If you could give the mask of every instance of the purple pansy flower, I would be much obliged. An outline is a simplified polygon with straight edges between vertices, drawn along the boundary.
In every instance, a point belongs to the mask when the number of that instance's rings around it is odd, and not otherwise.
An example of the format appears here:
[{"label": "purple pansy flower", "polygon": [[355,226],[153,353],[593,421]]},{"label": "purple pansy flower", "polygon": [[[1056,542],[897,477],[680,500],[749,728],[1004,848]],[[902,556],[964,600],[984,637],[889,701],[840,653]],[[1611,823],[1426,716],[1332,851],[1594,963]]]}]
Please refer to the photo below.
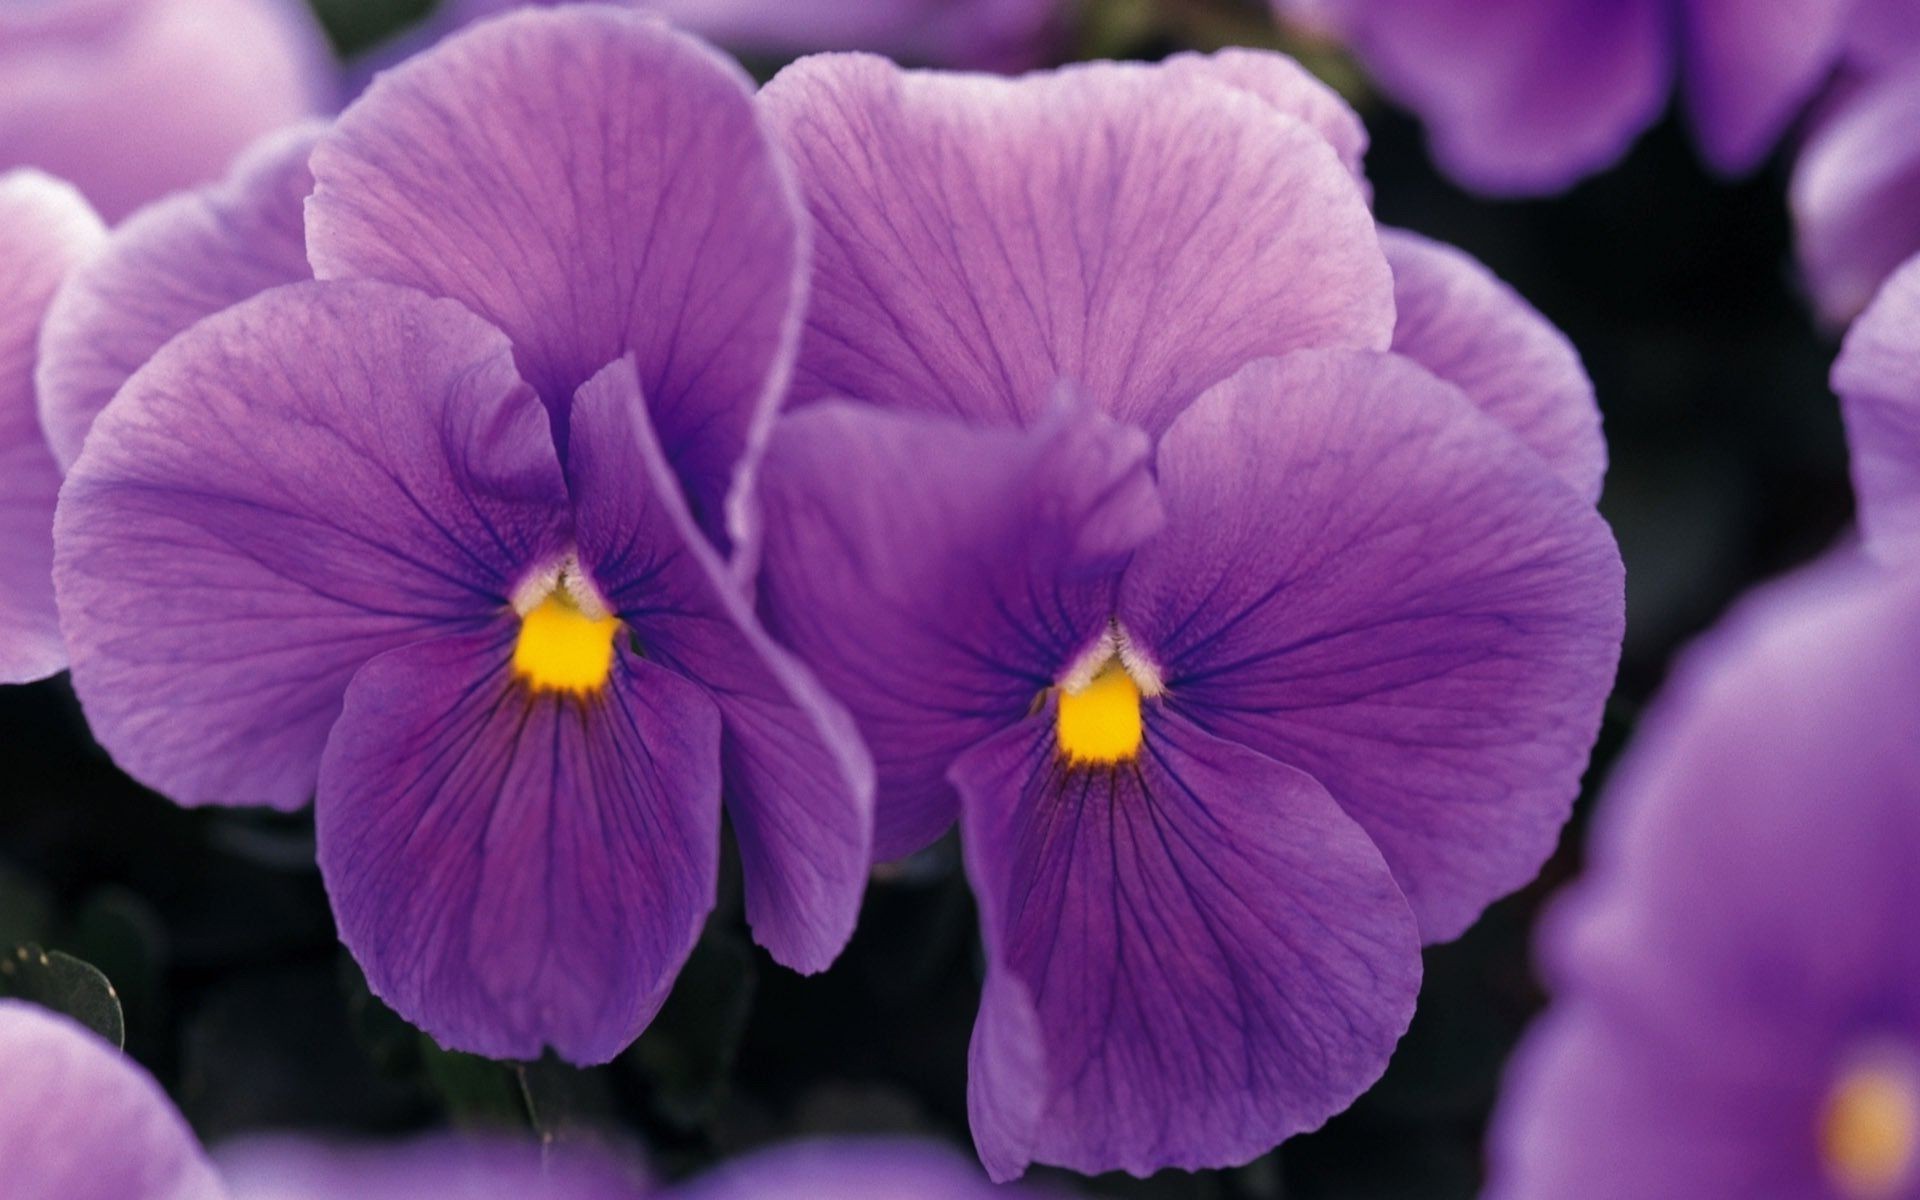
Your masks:
[{"label": "purple pansy flower", "polygon": [[1889,275],[1920,248],[1920,133],[1920,19],[1920,7],[1910,8],[1913,50],[1905,62],[1850,85],[1815,121],[1795,164],[1791,191],[1801,274],[1828,323],[1840,326],[1860,313]]},{"label": "purple pansy flower", "polygon": [[105,230],[87,202],[69,186],[32,170],[0,173],[0,340],[0,683],[20,683],[52,675],[67,665],[59,632],[51,578],[53,515],[61,476],[43,435],[35,404],[34,377],[37,344],[47,307],[62,279],[99,245]]},{"label": "purple pansy flower", "polygon": [[196,324],[137,371],[89,432],[61,496],[54,571],[77,689],[99,741],[134,776],[185,804],[316,805],[320,862],[342,935],[379,994],[446,1044],[493,1056],[605,1061],[632,1040],[661,1002],[714,900],[722,792],[744,866],[748,920],[779,961],[821,970],[849,936],[865,880],[870,834],[870,767],[844,714],[760,631],[717,547],[786,379],[804,281],[804,235],[791,185],[736,67],[657,20],[585,6],[490,22],[383,77],[316,145],[307,250],[322,280],[277,287]]},{"label": "purple pansy flower", "polygon": [[1377,1077],[1412,1013],[1422,942],[1450,938],[1539,868],[1567,815],[1612,676],[1622,628],[1621,564],[1593,502],[1605,463],[1591,393],[1570,346],[1483,269],[1441,246],[1376,230],[1355,172],[1365,136],[1349,111],[1289,59],[1238,52],[1147,67],[1095,64],[1015,81],[904,72],[865,56],[825,56],[790,67],[761,96],[796,163],[815,223],[815,284],[794,395],[765,461],[763,607],[771,624],[852,710],[877,758],[879,855],[903,855],[938,837],[958,815],[989,964],[969,1070],[972,1130],[989,1172],[1006,1179],[1036,1160],[1090,1172],[1239,1164],[1340,1110]]},{"label": "purple pansy flower", "polygon": [[1873,63],[1890,53],[1897,32],[1916,33],[1909,0],[1273,0],[1283,15],[1304,16],[1348,42],[1385,90],[1427,122],[1437,159],[1452,176],[1475,189],[1502,194],[1553,192],[1615,162],[1666,107],[1677,71],[1683,100],[1703,152],[1715,169],[1734,175],[1756,167],[1838,67]]},{"label": "purple pansy flower", "polygon": [[1872,569],[1847,556],[1761,592],[1685,658],[1608,790],[1588,876],[1548,918],[1541,948],[1556,1002],[1515,1058],[1492,1138],[1493,1197],[1519,1200],[1748,1200],[1753,1197],[1882,1200],[1920,1196],[1920,960],[1911,926],[1920,906],[1920,774],[1920,591],[1913,576]]},{"label": "purple pansy flower", "polygon": [[39,0],[0,6],[0,167],[33,166],[72,181],[108,219],[115,222],[149,200],[220,176],[236,153],[260,136],[323,111],[334,102],[337,67],[307,6],[290,0]]}]

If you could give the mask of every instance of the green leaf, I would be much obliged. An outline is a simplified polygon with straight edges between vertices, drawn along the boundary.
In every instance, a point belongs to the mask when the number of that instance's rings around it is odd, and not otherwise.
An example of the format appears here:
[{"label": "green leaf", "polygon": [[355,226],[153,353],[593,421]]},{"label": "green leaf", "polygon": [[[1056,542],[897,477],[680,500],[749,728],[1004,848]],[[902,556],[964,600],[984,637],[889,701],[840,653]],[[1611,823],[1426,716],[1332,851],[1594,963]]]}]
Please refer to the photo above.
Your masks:
[{"label": "green leaf", "polygon": [[27,1000],[61,1013],[81,1023],[117,1047],[124,1047],[125,1034],[124,1019],[119,998],[107,977],[92,965],[60,951],[46,951],[32,943],[23,943],[0,961],[0,994]]}]

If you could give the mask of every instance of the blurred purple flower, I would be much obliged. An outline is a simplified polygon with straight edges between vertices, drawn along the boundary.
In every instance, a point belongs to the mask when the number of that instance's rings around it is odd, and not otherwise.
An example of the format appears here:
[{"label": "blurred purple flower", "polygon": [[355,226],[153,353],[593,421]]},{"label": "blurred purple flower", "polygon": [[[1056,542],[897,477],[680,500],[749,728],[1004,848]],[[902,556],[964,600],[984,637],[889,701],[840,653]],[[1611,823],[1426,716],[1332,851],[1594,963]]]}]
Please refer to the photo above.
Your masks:
[{"label": "blurred purple flower", "polygon": [[[1920,52],[1905,64],[1844,87],[1814,122],[1795,165],[1791,191],[1800,267],[1822,316],[1832,325],[1842,325],[1858,315],[1897,267],[1920,250]],[[1920,32],[1920,7],[1915,7],[1914,25]]]},{"label": "blurred purple flower", "polygon": [[218,178],[239,151],[260,136],[323,111],[335,101],[338,68],[312,15],[299,0],[41,0],[0,5],[0,167],[33,166],[73,182],[110,222],[167,193]]},{"label": "blurred purple flower", "polygon": [[1920,961],[1912,926],[1920,907],[1920,745],[1920,591],[1913,576],[1874,571],[1849,555],[1762,591],[1686,656],[1611,784],[1594,836],[1592,868],[1544,924],[1541,951],[1556,1002],[1516,1057],[1492,1132],[1492,1197],[1501,1200],[1747,1200],[1760,1196],[1836,1200],[1891,1200],[1920,1194]]},{"label": "blurred purple flower", "polygon": [[1095,64],[1014,81],[903,72],[875,58],[830,55],[789,67],[760,97],[795,160],[816,225],[814,291],[789,416],[764,462],[764,611],[849,708],[877,756],[879,855],[907,854],[942,834],[958,812],[989,963],[970,1067],[973,1134],[991,1174],[1006,1179],[1038,1160],[1089,1172],[1239,1164],[1340,1110],[1378,1076],[1412,1012],[1423,942],[1457,936],[1489,902],[1533,876],[1564,823],[1608,692],[1622,632],[1621,564],[1594,505],[1605,461],[1590,389],[1565,339],[1464,255],[1375,227],[1355,172],[1365,137],[1349,110],[1286,58],[1236,52],[1148,67]]},{"label": "blurred purple flower", "polygon": [[1694,131],[1709,164],[1725,174],[1740,174],[1757,166],[1839,67],[1879,65],[1902,43],[1920,47],[1920,25],[1910,0],[1272,0],[1283,15],[1304,19],[1346,41],[1387,92],[1426,121],[1440,165],[1463,184],[1493,194],[1555,192],[1615,162],[1666,107],[1676,71]]},{"label": "blurred purple flower", "polygon": [[1920,257],[1898,271],[1850,331],[1833,373],[1833,386],[1841,398],[1850,447],[1862,529],[1867,546],[1884,560],[1900,564],[1920,564]]},{"label": "blurred purple flower", "polygon": [[[734,484],[757,451],[789,370],[806,259],[799,207],[737,67],[657,21],[603,7],[509,17],[460,37],[385,77],[317,143],[306,243],[320,279],[270,290],[192,326],[137,371],[102,414],[68,476],[57,523],[55,577],[78,691],[98,739],[127,771],[182,803],[299,806],[315,793],[319,856],[341,933],[378,994],[445,1044],[497,1057],[605,1061],[630,1042],[656,1011],[714,902],[722,790],[745,869],[748,919],[777,960],[821,970],[850,935],[870,856],[870,768],[846,718],[758,628],[721,553]],[[178,310],[121,331],[134,359]],[[191,229],[208,211],[189,204],[156,231]],[[157,238],[156,272],[190,239]]]},{"label": "blurred purple flower", "polygon": [[66,666],[51,580],[53,518],[60,477],[36,414],[34,382],[36,347],[49,301],[63,278],[99,245],[105,230],[87,202],[69,186],[30,169],[0,174],[0,267],[7,285],[0,297],[0,683],[19,683],[50,676]]}]

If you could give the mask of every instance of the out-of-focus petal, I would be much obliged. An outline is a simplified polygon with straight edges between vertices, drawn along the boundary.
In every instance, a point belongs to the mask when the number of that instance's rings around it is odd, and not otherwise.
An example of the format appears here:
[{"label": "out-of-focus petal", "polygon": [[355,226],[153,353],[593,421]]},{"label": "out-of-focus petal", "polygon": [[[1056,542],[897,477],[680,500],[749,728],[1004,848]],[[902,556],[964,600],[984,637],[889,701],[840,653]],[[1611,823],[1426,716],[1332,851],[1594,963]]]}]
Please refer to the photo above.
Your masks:
[{"label": "out-of-focus petal", "polygon": [[507,340],[459,305],[382,284],[305,284],[277,289],[204,321],[160,351],[100,417],[66,483],[55,527],[55,578],[78,691],[97,739],[127,772],[182,803],[254,803],[298,807],[312,793],[323,745],[351,675],[375,655],[449,628],[477,628],[504,613],[520,577],[564,549],[567,519],[565,488],[537,399],[515,373]]},{"label": "out-of-focus petal", "polygon": [[1136,556],[1125,583],[1119,619],[1165,678],[1168,704],[1217,734],[1311,773],[1378,844],[1431,942],[1458,936],[1488,903],[1530,880],[1554,847],[1578,788],[1613,679],[1624,625],[1622,566],[1610,532],[1593,507],[1457,390],[1400,357],[1328,350],[1255,364],[1196,404],[1162,443],[1157,472],[1169,515],[1167,529]]},{"label": "out-of-focus petal", "polygon": [[104,227],[82,197],[71,187],[37,172],[18,171],[0,175],[0,683],[25,682],[54,674],[66,665],[66,654],[59,631],[52,580],[52,532],[60,475],[37,418],[34,394],[35,348],[47,307],[61,281],[104,238]]},{"label": "out-of-focus petal", "polygon": [[1000,421],[1028,422],[1046,410],[1063,379],[1109,414],[1158,434],[1194,397],[1253,357],[1321,344],[1385,349],[1391,332],[1391,279],[1361,190],[1323,136],[1250,93],[1213,82],[1206,73],[1101,63],[1015,80],[904,72],[875,57],[839,55],[804,60],[783,72],[760,96],[795,163],[816,224],[814,292],[795,382],[796,403],[843,396],[890,408]]},{"label": "out-of-focus petal", "polygon": [[311,162],[318,187],[308,207],[308,246],[319,278],[379,278],[459,300],[510,335],[522,374],[547,401],[564,455],[568,407],[577,388],[611,362],[634,354],[654,424],[705,531],[724,543],[727,499],[736,475],[765,432],[786,384],[805,284],[803,218],[791,179],[762,127],[747,77],[734,63],[656,19],[599,5],[489,21],[380,78],[323,139]]},{"label": "out-of-focus petal", "polygon": [[1478,407],[1504,425],[1551,465],[1573,490],[1592,502],[1599,499],[1608,460],[1596,396],[1577,351],[1566,337],[1526,301],[1468,254],[1409,232],[1384,229],[1381,241],[1394,270],[1398,313],[1393,349],[1461,389]]},{"label": "out-of-focus petal", "polygon": [[1791,192],[1801,268],[1823,316],[1833,325],[1845,324],[1865,308],[1888,276],[1920,248],[1920,139],[1912,132],[1920,126],[1920,61],[1872,81],[1837,104],[1814,128],[1796,161]]},{"label": "out-of-focus petal", "polygon": [[1181,52],[1162,61],[1159,69],[1175,76],[1194,75],[1249,92],[1282,113],[1302,121],[1328,141],[1356,179],[1364,180],[1364,162],[1370,138],[1360,117],[1341,95],[1286,54],[1230,47],[1209,55]]},{"label": "out-of-focus petal", "polygon": [[1673,51],[1669,0],[1372,0],[1337,12],[1345,33],[1385,90],[1427,122],[1435,156],[1448,172],[1468,187],[1500,195],[1556,192],[1617,160],[1664,108],[1671,83]]},{"label": "out-of-focus petal", "polygon": [[1840,61],[1856,0],[1683,0],[1683,89],[1703,154],[1714,168],[1727,173],[1746,172],[1760,163]]},{"label": "out-of-focus petal", "polygon": [[1847,24],[1850,40],[1850,60],[1871,71],[1896,66],[1920,50],[1920,7],[1907,0],[1856,0]]},{"label": "out-of-focus petal", "polygon": [[167,341],[201,319],[273,287],[310,278],[305,249],[302,206],[313,185],[305,163],[321,127],[306,124],[266,140],[244,157],[225,182],[163,200],[118,226],[104,250],[80,266],[63,285],[47,315],[36,376],[41,421],[57,460],[66,468],[77,458],[86,432],[120,387]]},{"label": "out-of-focus petal", "polygon": [[670,1200],[960,1200],[989,1200],[1023,1196],[1033,1200],[1055,1194],[1032,1188],[1002,1189],[985,1178],[978,1163],[942,1144],[903,1138],[826,1138],[777,1146],[736,1159],[668,1193]]},{"label": "out-of-focus petal", "polygon": [[495,1058],[533,1060],[549,1047],[570,1063],[608,1062],[636,1038],[663,1001],[713,905],[719,855],[720,716],[700,688],[621,645],[605,689],[590,697],[533,692],[510,674],[515,626],[509,617],[492,630],[416,644],[381,655],[356,674],[323,758],[316,809],[319,859],[341,936],[379,997],[446,1046]]},{"label": "out-of-focus petal", "polygon": [[1861,523],[1868,543],[1891,558],[1920,561],[1920,258],[1916,258],[1891,278],[1877,299],[1853,326],[1833,372],[1833,386],[1841,398],[1852,456],[1852,470],[1859,501]]},{"label": "out-of-focus petal", "polygon": [[639,1200],[650,1194],[643,1169],[619,1156],[567,1142],[544,1146],[529,1140],[503,1141],[440,1134],[397,1144],[343,1145],[286,1136],[256,1136],[219,1146],[214,1158],[233,1200]]},{"label": "out-of-focus petal", "polygon": [[4,1164],[7,1200],[219,1200],[226,1195],[186,1122],[156,1082],[120,1052],[71,1020],[22,1001],[0,998],[0,1158]]},{"label": "out-of-focus petal", "polygon": [[[1038,1037],[1043,1081],[1007,1075],[1005,1051],[972,1055],[969,1103],[982,1160],[997,1179],[1017,1176],[1031,1161],[1091,1172],[1230,1166],[1249,1161],[1288,1136],[1317,1127],[1376,1081],[1412,1015],[1422,967],[1413,916],[1374,844],[1309,775],[1212,736],[1172,712],[1151,712],[1139,762],[1112,768],[1069,768],[1054,745],[1051,711],[976,748],[955,765],[968,870],[979,903],[990,968],[1004,986],[990,985],[982,1003],[1025,1006]],[[981,1027],[1007,1018],[982,1008]]]},{"label": "out-of-focus petal", "polygon": [[569,474],[575,497],[580,559],[649,659],[699,684],[710,694],[722,717],[721,770],[729,815],[743,863],[747,914],[757,937],[784,965],[815,972],[831,964],[852,933],[869,872],[873,816],[873,766],[849,717],[790,655],[766,636],[735,582],[694,524],[647,418],[633,363],[623,359],[590,381],[576,397]]},{"label": "out-of-focus petal", "polygon": [[325,111],[335,102],[337,65],[307,5],[286,0],[54,0],[0,11],[0,164],[34,166],[72,180],[110,221],[168,193],[219,179],[235,156],[257,138]]},{"label": "out-of-focus petal", "polygon": [[775,635],[801,655],[854,714],[875,756],[879,779],[875,854],[885,860],[919,849],[941,835],[955,819],[955,796],[944,775],[958,753],[1031,713],[1033,703],[1109,625],[1118,570],[1133,547],[1157,528],[1162,517],[1148,471],[1146,439],[1086,412],[1061,413],[1033,432],[967,426],[959,422],[835,403],[783,419],[768,450],[761,490],[767,518],[761,606]]}]

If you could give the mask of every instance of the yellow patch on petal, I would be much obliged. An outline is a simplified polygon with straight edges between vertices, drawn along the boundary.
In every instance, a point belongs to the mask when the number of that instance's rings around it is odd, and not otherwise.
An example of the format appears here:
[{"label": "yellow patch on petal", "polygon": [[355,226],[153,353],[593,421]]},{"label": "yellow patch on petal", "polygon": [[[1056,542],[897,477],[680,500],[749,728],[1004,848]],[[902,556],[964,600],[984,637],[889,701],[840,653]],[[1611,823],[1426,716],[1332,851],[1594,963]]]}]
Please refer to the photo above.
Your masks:
[{"label": "yellow patch on petal", "polygon": [[600,690],[610,674],[614,655],[614,640],[621,623],[613,616],[592,617],[584,613],[561,592],[553,592],[524,615],[513,657],[513,671],[537,690],[587,694]]},{"label": "yellow patch on petal", "polygon": [[1903,1194],[1916,1177],[1916,1160],[1920,1158],[1920,1076],[1898,1063],[1879,1062],[1854,1068],[1842,1075],[1829,1097],[1820,1125],[1820,1151],[1830,1179],[1841,1193],[1856,1200],[1879,1200]]},{"label": "yellow patch on petal", "polygon": [[1085,686],[1077,691],[1061,690],[1057,712],[1057,738],[1060,749],[1073,764],[1115,765],[1136,758],[1143,740],[1142,691],[1117,657],[1113,659]]}]

